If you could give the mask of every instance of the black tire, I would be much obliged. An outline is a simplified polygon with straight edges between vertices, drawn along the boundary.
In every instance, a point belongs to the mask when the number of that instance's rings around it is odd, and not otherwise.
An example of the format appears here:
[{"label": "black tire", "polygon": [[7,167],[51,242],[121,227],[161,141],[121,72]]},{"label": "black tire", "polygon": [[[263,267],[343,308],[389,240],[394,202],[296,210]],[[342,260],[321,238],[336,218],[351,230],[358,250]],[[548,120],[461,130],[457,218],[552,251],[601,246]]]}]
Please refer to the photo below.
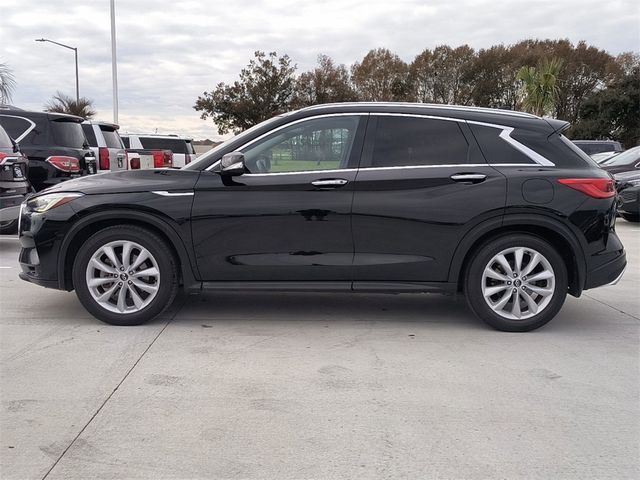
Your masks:
[{"label": "black tire", "polygon": [[[151,231],[140,227],[127,225],[108,227],[94,234],[82,245],[74,261],[72,275],[74,287],[78,298],[84,307],[96,318],[111,325],[126,326],[140,325],[151,320],[165,311],[172,303],[177,293],[179,285],[178,262],[173,252],[163,239]],[[154,298],[144,308],[132,313],[115,313],[101,306],[93,297],[87,284],[87,267],[92,256],[102,247],[108,243],[117,241],[129,241],[137,243],[149,251],[156,261],[159,272],[158,288]]]},{"label": "black tire", "polygon": [[5,222],[0,222],[0,234],[4,235],[8,235],[17,233],[18,221],[17,219]]},{"label": "black tire", "polygon": [[621,216],[627,221],[636,223],[640,221],[640,215],[637,214],[621,213]]},{"label": "black tire", "polygon": [[[568,283],[567,268],[561,256],[553,246],[539,237],[523,233],[514,233],[492,239],[486,242],[476,250],[465,272],[464,289],[469,306],[476,316],[497,330],[512,332],[524,332],[536,329],[544,325],[554,318],[562,306],[567,295]],[[553,269],[555,285],[555,289],[548,304],[538,313],[528,318],[520,320],[506,318],[493,310],[488,304],[483,294],[483,273],[493,258],[501,252],[512,247],[522,247],[535,250],[545,257]],[[511,290],[511,286],[505,292]]]}]

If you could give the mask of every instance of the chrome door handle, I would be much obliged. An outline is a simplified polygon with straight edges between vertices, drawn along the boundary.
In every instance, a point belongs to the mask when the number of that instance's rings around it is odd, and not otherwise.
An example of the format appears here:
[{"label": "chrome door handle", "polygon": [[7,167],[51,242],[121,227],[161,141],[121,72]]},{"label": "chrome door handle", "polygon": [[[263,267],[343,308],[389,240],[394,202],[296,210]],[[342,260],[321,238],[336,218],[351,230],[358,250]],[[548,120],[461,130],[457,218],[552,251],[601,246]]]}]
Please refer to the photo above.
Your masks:
[{"label": "chrome door handle", "polygon": [[470,173],[458,174],[451,175],[451,179],[457,182],[461,182],[480,183],[486,179],[486,175],[482,174]]},{"label": "chrome door handle", "polygon": [[340,187],[348,183],[348,180],[342,179],[323,179],[317,180],[311,182],[312,185],[316,187],[333,188]]}]

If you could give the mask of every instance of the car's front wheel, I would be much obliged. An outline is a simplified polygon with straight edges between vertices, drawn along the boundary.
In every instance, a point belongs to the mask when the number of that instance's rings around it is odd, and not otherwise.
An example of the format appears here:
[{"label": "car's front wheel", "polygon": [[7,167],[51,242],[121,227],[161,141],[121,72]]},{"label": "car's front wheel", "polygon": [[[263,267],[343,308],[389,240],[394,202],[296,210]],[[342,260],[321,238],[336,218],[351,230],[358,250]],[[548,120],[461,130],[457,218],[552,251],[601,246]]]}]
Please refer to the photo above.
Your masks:
[{"label": "car's front wheel", "polygon": [[79,250],[73,265],[73,284],[80,302],[95,317],[107,323],[115,325],[138,325],[150,320],[160,314],[173,302],[178,288],[178,269],[174,254],[163,240],[151,231],[135,226],[112,226],[97,232],[86,241]]},{"label": "car's front wheel", "polygon": [[548,322],[558,313],[566,297],[568,285],[567,268],[561,256],[553,246],[539,237],[526,234],[512,234],[486,242],[477,250],[468,267],[465,280],[465,291],[469,305],[477,316],[498,330],[516,332],[529,331],[540,327]]}]

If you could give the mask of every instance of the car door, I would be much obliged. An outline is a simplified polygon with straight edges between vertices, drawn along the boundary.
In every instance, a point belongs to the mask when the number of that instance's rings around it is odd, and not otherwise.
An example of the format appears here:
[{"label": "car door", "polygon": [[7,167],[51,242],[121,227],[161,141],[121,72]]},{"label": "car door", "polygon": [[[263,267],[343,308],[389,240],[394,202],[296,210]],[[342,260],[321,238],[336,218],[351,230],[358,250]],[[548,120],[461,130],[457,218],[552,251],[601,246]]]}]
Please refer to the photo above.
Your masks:
[{"label": "car door", "polygon": [[206,281],[303,282],[337,282],[333,287],[350,288],[353,253],[350,213],[353,196],[353,188],[366,125],[366,115],[324,115],[293,121],[258,137],[239,149],[244,155],[246,171],[243,175],[228,177],[214,171],[203,171],[196,186],[192,215],[193,242],[200,276]]},{"label": "car door", "polygon": [[355,252],[354,263],[354,289],[386,288],[384,282],[446,282],[454,251],[465,233],[483,219],[502,214],[506,196],[506,178],[486,163],[466,123],[455,119],[399,114],[372,114],[369,121],[361,165],[356,178],[352,217]]}]

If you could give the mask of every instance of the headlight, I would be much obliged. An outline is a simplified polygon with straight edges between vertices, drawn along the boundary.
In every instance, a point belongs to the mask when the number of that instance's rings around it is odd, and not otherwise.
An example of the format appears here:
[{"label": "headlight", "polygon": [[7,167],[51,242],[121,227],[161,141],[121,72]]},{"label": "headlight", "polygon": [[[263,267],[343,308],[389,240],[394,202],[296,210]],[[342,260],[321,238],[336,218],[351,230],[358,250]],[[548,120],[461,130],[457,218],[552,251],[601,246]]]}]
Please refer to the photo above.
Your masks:
[{"label": "headlight", "polygon": [[82,193],[58,192],[55,193],[45,194],[31,199],[27,201],[27,206],[33,211],[37,213],[42,213],[65,204],[83,195]]}]

